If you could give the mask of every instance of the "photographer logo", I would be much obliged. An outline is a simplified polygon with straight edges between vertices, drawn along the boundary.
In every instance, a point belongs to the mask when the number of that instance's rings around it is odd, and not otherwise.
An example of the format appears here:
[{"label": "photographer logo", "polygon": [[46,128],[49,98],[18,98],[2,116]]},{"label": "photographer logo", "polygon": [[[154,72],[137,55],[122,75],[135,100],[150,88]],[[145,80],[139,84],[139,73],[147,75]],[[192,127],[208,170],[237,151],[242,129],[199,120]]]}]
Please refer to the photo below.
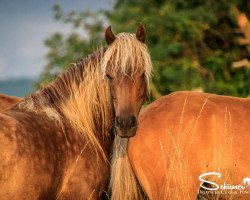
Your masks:
[{"label": "photographer logo", "polygon": [[225,194],[249,194],[250,196],[250,190],[248,190],[248,186],[250,189],[250,178],[247,177],[242,179],[242,183],[238,184],[239,185],[234,185],[224,182],[224,184],[220,185],[215,181],[207,181],[212,179],[210,178],[213,177],[213,180],[222,178],[222,177],[221,173],[215,172],[209,172],[207,173],[201,174],[199,177],[200,182],[201,180],[200,186],[205,190],[200,190],[200,193],[206,193]]}]

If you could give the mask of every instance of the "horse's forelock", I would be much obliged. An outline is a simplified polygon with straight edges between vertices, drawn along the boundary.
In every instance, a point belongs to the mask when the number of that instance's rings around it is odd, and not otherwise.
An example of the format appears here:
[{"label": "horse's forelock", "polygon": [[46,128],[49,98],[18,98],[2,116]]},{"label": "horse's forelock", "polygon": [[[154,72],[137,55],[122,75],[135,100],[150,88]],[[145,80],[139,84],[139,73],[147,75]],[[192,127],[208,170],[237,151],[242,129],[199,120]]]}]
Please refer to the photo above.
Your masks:
[{"label": "horse's forelock", "polygon": [[110,69],[113,74],[120,73],[127,75],[132,76],[138,72],[145,72],[146,79],[149,81],[151,75],[152,67],[151,59],[146,45],[138,40],[134,34],[126,33],[121,33],[116,36],[115,41],[110,45],[108,47],[101,62],[101,66],[104,76],[108,67],[110,67]]}]

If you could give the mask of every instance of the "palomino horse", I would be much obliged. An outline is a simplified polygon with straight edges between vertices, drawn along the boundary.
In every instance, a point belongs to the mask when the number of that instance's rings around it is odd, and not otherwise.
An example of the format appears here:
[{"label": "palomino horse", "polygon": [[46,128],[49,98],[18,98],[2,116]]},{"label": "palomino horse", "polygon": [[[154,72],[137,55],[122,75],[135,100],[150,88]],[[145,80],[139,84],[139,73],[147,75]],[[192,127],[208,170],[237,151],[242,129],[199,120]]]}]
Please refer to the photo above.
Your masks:
[{"label": "palomino horse", "polygon": [[[133,170],[139,182],[149,199],[154,200],[172,199],[191,200],[196,199],[200,186],[204,186],[206,190],[200,190],[204,196],[209,193],[208,199],[250,199],[250,187],[247,188],[246,182],[250,177],[250,133],[249,128],[250,106],[250,99],[245,99],[201,93],[193,92],[177,92],[158,99],[142,112],[139,118],[139,125],[137,133],[135,137],[129,139],[128,148],[128,156],[132,166],[131,168],[124,152],[119,154],[123,156],[123,163],[116,165],[117,169],[112,172],[119,176],[121,182],[115,183],[121,188],[112,188],[114,192],[123,189],[123,192],[127,193],[128,199],[142,199],[142,196],[137,195],[136,187],[132,188],[125,185],[136,185],[135,180],[132,179],[126,183],[122,182],[123,176],[132,175],[129,170]],[[123,139],[117,138],[116,144],[119,141],[126,148],[128,139]],[[117,194],[115,199],[125,199]],[[119,175],[119,171],[124,172]],[[131,190],[124,191],[127,188]]]},{"label": "palomino horse", "polygon": [[[109,176],[110,167],[108,161],[114,136],[113,127],[115,116],[116,120],[115,125],[118,133],[122,136],[128,137],[136,132],[136,119],[139,111],[146,98],[151,67],[150,57],[145,44],[145,28],[140,23],[135,34],[122,33],[115,36],[112,32],[110,27],[106,30],[105,37],[109,48],[101,48],[86,58],[74,64],[64,73],[57,78],[53,83],[24,99],[12,108],[4,111],[0,116],[0,198],[4,200],[37,199],[100,199],[102,193],[106,186]],[[120,102],[123,97],[127,102]]]},{"label": "palomino horse", "polygon": [[22,98],[14,97],[15,96],[10,96],[2,94],[0,94],[0,111],[2,111],[10,108],[22,100]]}]

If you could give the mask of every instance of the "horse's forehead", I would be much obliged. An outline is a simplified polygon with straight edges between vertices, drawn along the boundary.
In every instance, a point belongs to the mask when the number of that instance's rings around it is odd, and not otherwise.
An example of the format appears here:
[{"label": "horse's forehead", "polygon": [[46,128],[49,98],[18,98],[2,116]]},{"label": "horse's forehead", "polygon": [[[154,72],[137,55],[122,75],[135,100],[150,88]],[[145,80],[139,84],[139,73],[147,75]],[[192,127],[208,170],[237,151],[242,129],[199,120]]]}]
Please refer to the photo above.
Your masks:
[{"label": "horse's forehead", "polygon": [[122,86],[134,87],[135,85],[135,84],[139,83],[138,80],[141,80],[141,76],[140,76],[136,74],[132,75],[132,76],[124,74],[120,74],[116,76],[115,79],[114,84],[115,82],[114,86],[117,87],[115,86],[122,87],[120,86],[124,87]]},{"label": "horse's forehead", "polygon": [[119,63],[116,63],[116,65],[111,63],[109,63],[106,67],[106,72],[117,76],[127,76],[134,77],[134,78],[141,74],[145,72],[144,66],[133,66],[133,64],[129,63],[128,63],[126,67],[119,66]]},{"label": "horse's forehead", "polygon": [[138,70],[134,72],[132,71],[122,72],[118,72],[115,74],[114,74],[118,80],[119,79],[125,81],[129,81],[137,79],[144,73],[144,70],[142,69],[139,70],[138,68]]}]

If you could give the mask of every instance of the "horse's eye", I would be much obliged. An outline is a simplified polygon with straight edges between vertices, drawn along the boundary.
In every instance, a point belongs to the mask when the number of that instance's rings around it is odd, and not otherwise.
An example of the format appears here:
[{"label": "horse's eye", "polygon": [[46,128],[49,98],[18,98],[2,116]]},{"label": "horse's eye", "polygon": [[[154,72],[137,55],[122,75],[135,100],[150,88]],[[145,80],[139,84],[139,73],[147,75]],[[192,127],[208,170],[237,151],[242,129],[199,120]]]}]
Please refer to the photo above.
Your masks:
[{"label": "horse's eye", "polygon": [[111,80],[114,79],[108,74],[106,74],[107,78]]},{"label": "horse's eye", "polygon": [[146,76],[144,72],[141,76],[141,77],[143,80]]}]

